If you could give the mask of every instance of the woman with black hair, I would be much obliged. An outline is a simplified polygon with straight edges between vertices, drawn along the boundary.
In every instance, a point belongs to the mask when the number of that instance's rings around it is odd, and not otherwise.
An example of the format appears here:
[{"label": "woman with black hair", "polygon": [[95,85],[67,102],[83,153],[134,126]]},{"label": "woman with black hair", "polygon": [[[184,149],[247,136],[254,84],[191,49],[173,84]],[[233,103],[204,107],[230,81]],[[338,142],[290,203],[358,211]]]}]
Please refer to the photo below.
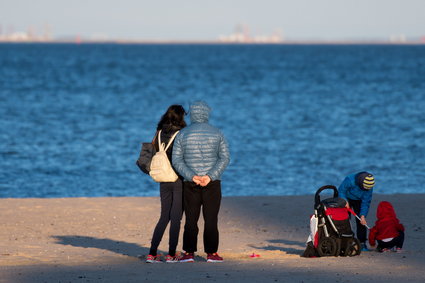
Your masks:
[{"label": "woman with black hair", "polygon": [[[176,182],[160,182],[160,189],[161,214],[153,233],[149,255],[147,256],[146,263],[160,263],[161,261],[160,255],[157,254],[157,250],[163,236],[165,229],[170,221],[169,238],[169,252],[164,261],[168,263],[178,262],[178,257],[176,255],[176,251],[180,230],[180,226],[183,210],[182,198],[183,194],[183,186],[182,179],[180,175]],[[154,139],[157,152],[159,150],[158,145],[158,133],[160,133],[160,138],[161,142],[167,144],[172,136],[187,125],[184,120],[186,113],[184,109],[181,105],[171,105],[166,112],[161,118],[157,126],[157,133]],[[172,165],[172,157],[173,143],[167,150],[167,155]]]}]

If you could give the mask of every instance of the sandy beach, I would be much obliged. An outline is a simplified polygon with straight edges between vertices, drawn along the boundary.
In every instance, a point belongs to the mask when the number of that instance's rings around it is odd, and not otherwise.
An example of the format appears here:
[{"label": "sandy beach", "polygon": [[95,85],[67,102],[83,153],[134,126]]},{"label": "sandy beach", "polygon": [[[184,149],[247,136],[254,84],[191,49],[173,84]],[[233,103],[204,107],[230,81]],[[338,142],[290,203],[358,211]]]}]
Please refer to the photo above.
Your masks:
[{"label": "sandy beach", "polygon": [[[424,212],[421,204],[425,201],[425,194],[397,195],[374,195],[368,219],[369,226],[373,226],[377,204],[383,200],[392,202],[401,221],[406,226],[406,239],[403,253],[391,253],[363,252],[360,256],[349,257],[304,258],[300,257],[305,248],[305,241],[309,232],[309,217],[313,210],[313,196],[245,197],[224,197],[219,217],[220,245],[219,253],[224,257],[224,263],[207,263],[203,250],[202,237],[200,237],[196,263],[156,264],[146,264],[144,258],[148,252],[153,229],[159,216],[160,206],[158,197],[83,198],[37,199],[0,199],[0,219],[1,223],[0,238],[0,282],[196,282],[388,282],[423,282],[425,278],[425,233]],[[160,252],[165,255],[168,249],[168,229],[160,245]],[[251,253],[260,254],[257,258],[250,258]],[[180,242],[177,250],[182,250]]]}]

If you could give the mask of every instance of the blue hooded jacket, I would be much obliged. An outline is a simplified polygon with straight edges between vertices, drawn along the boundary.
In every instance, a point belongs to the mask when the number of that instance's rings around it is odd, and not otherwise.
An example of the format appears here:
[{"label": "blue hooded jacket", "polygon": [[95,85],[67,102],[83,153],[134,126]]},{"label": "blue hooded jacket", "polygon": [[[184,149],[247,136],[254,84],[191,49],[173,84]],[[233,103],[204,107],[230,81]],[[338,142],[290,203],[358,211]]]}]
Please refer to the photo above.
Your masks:
[{"label": "blue hooded jacket", "polygon": [[173,147],[172,162],[174,167],[181,176],[187,181],[192,181],[192,178],[197,175],[199,176],[208,175],[212,181],[221,179],[221,176],[230,161],[230,156],[228,144],[220,130],[208,123],[210,108],[204,101],[196,101],[190,107],[190,114],[191,124],[181,130],[175,139]]},{"label": "blue hooded jacket", "polygon": [[373,188],[369,190],[365,190],[359,187],[356,182],[356,178],[359,173],[354,173],[347,176],[341,184],[338,189],[339,197],[343,198],[347,200],[349,199],[356,200],[361,200],[360,215],[358,216],[364,215],[365,217],[367,216],[371,201],[373,192]]}]

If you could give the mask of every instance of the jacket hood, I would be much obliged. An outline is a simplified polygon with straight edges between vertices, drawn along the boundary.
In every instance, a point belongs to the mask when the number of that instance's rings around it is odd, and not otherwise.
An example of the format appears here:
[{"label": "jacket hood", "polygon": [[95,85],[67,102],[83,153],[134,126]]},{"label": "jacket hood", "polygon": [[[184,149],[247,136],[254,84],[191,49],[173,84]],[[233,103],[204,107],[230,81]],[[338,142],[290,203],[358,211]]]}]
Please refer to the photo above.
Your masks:
[{"label": "jacket hood", "polygon": [[201,123],[208,122],[209,116],[211,109],[206,102],[202,101],[197,101],[190,105],[190,119],[192,123]]},{"label": "jacket hood", "polygon": [[393,207],[390,202],[385,201],[383,201],[379,203],[377,210],[377,216],[378,220],[380,220],[388,218],[396,218],[396,215]]}]

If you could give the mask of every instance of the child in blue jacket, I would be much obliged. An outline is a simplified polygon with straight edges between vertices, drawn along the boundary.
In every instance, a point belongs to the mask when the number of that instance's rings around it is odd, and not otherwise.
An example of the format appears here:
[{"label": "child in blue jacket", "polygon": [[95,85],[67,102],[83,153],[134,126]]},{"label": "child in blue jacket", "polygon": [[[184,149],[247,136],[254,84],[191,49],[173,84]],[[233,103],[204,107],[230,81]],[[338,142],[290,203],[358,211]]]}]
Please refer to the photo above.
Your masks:
[{"label": "child in blue jacket", "polygon": [[370,205],[372,197],[373,192],[373,188],[375,184],[374,176],[372,174],[362,171],[364,172],[354,173],[346,176],[344,180],[341,184],[338,189],[339,197],[346,199],[349,205],[360,218],[360,220],[356,219],[357,237],[362,245],[362,251],[368,251],[366,244],[367,236],[366,219]]}]

